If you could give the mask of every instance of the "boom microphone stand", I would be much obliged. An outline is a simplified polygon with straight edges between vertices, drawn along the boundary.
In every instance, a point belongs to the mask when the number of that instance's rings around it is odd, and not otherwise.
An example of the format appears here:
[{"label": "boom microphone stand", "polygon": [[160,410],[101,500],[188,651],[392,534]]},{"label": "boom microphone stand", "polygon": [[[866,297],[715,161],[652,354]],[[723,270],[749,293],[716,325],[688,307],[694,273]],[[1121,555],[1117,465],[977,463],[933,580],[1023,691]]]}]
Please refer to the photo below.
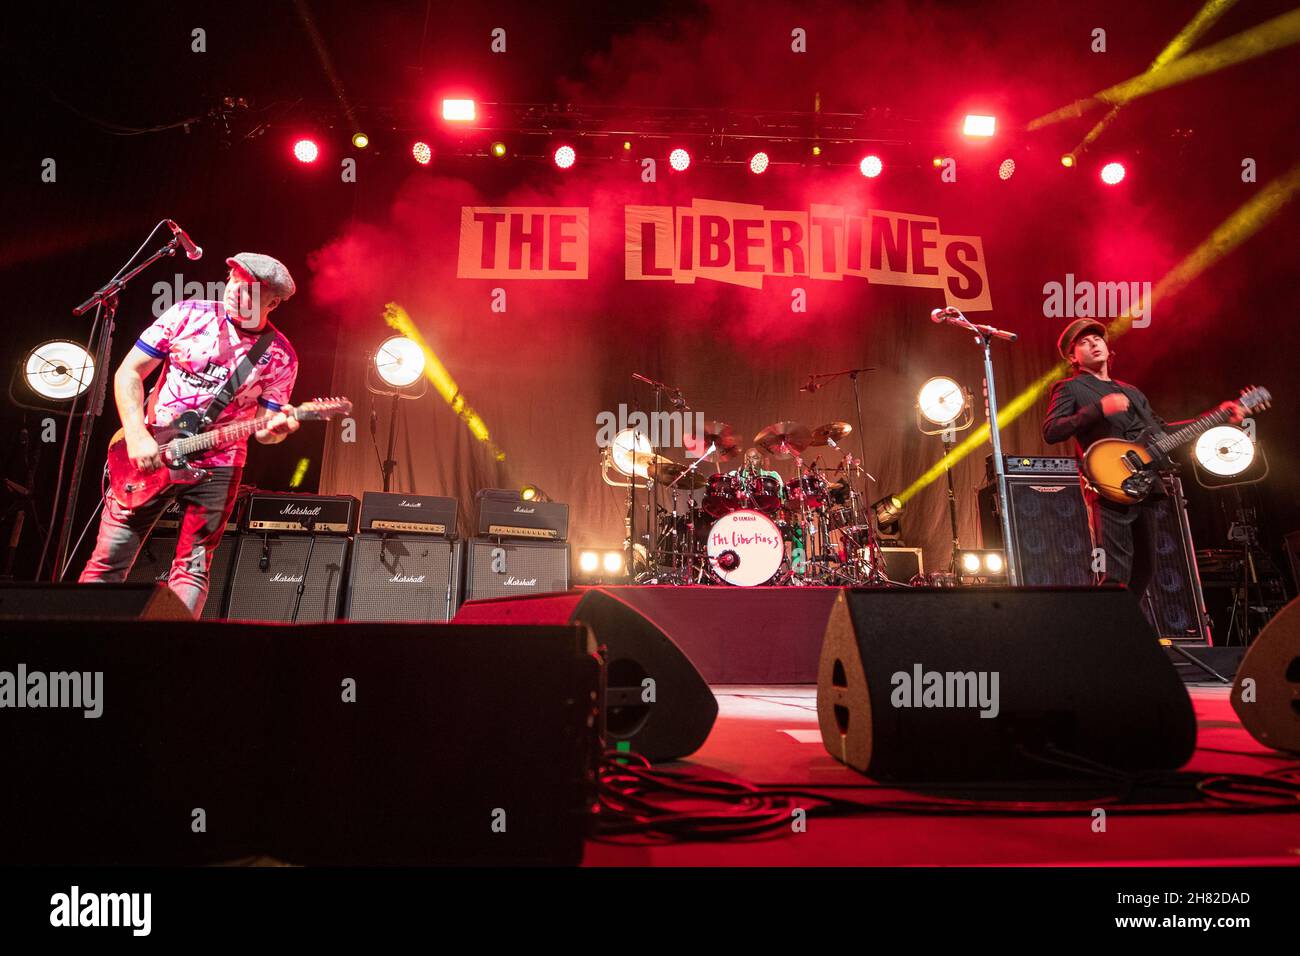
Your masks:
[{"label": "boom microphone stand", "polygon": [[71,557],[68,550],[82,477],[96,420],[102,414],[106,390],[115,319],[120,293],[132,279],[162,257],[175,255],[182,244],[179,235],[174,235],[172,239],[157,250],[141,264],[120,277],[113,278],[73,310],[73,316],[80,316],[91,309],[104,310],[103,323],[98,340],[93,347],[96,374],[92,377],[86,409],[83,414],[68,492],[55,555],[51,580],[61,580]]}]

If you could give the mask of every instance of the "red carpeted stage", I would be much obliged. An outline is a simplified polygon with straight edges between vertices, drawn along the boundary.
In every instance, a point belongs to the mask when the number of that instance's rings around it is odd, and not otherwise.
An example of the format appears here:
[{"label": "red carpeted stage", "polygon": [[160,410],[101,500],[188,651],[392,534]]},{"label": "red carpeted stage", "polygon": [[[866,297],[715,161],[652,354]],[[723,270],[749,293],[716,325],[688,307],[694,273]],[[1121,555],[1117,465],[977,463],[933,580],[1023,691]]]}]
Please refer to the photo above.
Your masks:
[{"label": "red carpeted stage", "polygon": [[[621,845],[588,841],[583,864],[595,866],[1104,866],[1300,865],[1300,832],[1294,814],[1281,812],[1226,815],[1207,809],[1148,814],[1109,808],[1104,832],[1094,832],[1093,809],[1108,802],[1081,803],[1076,810],[1052,815],[1019,815],[1013,803],[987,815],[956,798],[1008,797],[1008,790],[928,791],[882,789],[829,756],[817,728],[815,688],[804,685],[713,687],[720,704],[719,719],[705,745],[684,764],[736,775],[755,783],[794,785],[827,794],[868,801],[914,797],[954,798],[950,812],[883,812],[841,819],[808,819],[806,831],[744,841],[733,840],[653,845]],[[1189,687],[1197,718],[1197,750],[1186,771],[1267,774],[1295,764],[1295,758],[1261,746],[1246,733],[1228,703],[1229,688],[1200,685]],[[1045,784],[1038,793],[1045,811],[1070,796]],[[1035,791],[1021,791],[1020,799],[1033,802]]]}]

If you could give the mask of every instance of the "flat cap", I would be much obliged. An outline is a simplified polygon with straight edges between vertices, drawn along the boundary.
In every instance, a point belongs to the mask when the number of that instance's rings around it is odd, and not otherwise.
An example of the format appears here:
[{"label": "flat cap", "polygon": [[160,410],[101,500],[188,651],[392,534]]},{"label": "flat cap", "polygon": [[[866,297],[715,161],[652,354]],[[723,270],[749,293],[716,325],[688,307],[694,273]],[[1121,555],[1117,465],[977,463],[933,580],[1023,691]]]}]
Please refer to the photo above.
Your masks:
[{"label": "flat cap", "polygon": [[239,265],[260,282],[267,292],[281,301],[286,301],[296,293],[296,286],[292,277],[283,263],[273,257],[256,253],[242,252],[225,260],[228,266]]},{"label": "flat cap", "polygon": [[1108,341],[1108,335],[1105,326],[1095,319],[1079,318],[1068,324],[1062,332],[1058,340],[1058,349],[1063,358],[1068,361],[1072,347],[1076,339],[1087,332],[1096,331],[1103,339]]}]

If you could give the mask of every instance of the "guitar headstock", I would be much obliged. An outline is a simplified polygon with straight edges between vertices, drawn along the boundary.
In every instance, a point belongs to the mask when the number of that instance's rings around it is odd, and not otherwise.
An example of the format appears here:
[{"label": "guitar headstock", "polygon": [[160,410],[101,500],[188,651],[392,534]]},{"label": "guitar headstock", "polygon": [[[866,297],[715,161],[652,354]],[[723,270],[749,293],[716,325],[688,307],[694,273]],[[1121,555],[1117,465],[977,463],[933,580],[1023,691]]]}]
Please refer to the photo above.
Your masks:
[{"label": "guitar headstock", "polygon": [[1248,386],[1241,394],[1239,401],[1249,411],[1253,413],[1260,410],[1266,409],[1271,405],[1272,397],[1267,388],[1252,386]]},{"label": "guitar headstock", "polygon": [[352,402],[345,397],[338,396],[325,398],[319,397],[295,406],[295,416],[299,421],[320,420],[327,420],[339,415],[349,415],[352,410]]}]

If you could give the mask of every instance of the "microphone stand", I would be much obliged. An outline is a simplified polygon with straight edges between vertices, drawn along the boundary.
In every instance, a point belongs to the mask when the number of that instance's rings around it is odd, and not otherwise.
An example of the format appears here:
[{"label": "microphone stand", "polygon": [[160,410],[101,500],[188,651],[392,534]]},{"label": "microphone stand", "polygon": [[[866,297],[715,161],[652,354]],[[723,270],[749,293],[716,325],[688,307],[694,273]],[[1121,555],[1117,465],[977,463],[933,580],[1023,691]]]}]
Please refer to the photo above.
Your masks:
[{"label": "microphone stand", "polygon": [[[645,507],[647,524],[644,536],[647,547],[647,571],[657,570],[659,562],[658,548],[655,547],[655,570],[649,567],[650,557],[650,547],[657,544],[657,530],[656,523],[659,508],[658,483],[650,475],[650,468],[647,466],[647,501]],[[659,381],[651,379],[638,373],[633,373],[631,378],[651,386],[655,392],[655,411],[650,432],[656,431],[662,411],[662,396],[664,392],[672,392],[674,409],[689,409],[680,390]],[[659,452],[654,442],[647,436],[652,465]],[[633,439],[633,470],[635,474],[636,444],[634,430]],[[630,558],[635,560],[635,544]],[[636,578],[634,573],[631,580],[635,583]],[[634,569],[634,564],[628,566]]]},{"label": "microphone stand", "polygon": [[992,339],[997,338],[1012,342],[1016,340],[1016,334],[985,325],[977,325],[970,322],[958,311],[954,309],[945,322],[974,333],[976,343],[981,346],[983,354],[989,423],[999,506],[1004,555],[1007,571],[1008,582],[1013,588],[1020,585],[1018,564],[1011,534],[1005,464],[1001,447],[997,402],[991,353]]},{"label": "microphone stand", "polygon": [[314,531],[315,515],[305,515],[305,522],[306,529],[309,535],[309,544],[301,578],[296,589],[295,602],[290,623],[297,623],[301,604],[306,585],[316,538]]},{"label": "microphone stand", "polygon": [[[53,564],[52,582],[61,580],[66,570],[66,564],[73,557],[68,552],[78,498],[91,439],[97,418],[102,414],[106,390],[116,312],[120,293],[132,279],[162,257],[175,255],[182,242],[178,236],[174,237],[138,266],[122,276],[112,279],[74,309],[73,316],[80,316],[91,309],[105,309],[104,323],[93,349],[96,366],[81,423],[66,502]],[[56,499],[60,491],[55,488]]]}]

